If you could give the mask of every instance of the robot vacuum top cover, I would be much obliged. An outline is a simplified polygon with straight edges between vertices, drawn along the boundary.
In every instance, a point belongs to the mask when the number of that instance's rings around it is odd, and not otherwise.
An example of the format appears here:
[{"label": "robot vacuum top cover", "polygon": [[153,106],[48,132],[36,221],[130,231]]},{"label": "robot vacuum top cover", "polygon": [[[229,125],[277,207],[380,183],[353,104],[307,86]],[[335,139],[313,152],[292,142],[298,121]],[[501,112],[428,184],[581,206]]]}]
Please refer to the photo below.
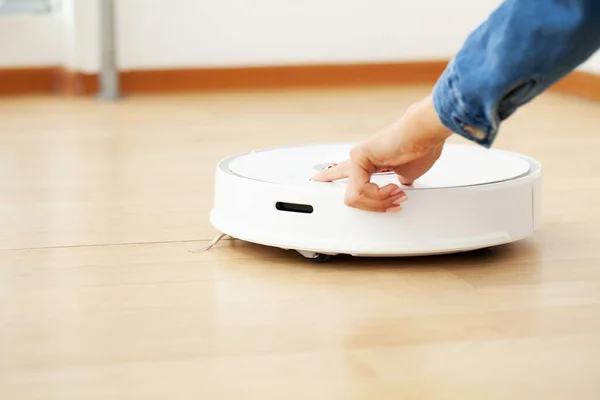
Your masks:
[{"label": "robot vacuum top cover", "polygon": [[[528,161],[510,154],[493,151],[473,146],[461,146],[449,145],[435,165],[412,185],[403,189],[432,189],[489,184],[513,179],[527,174],[531,167]],[[277,184],[303,184],[309,182],[317,172],[331,165],[349,159],[350,145],[317,145],[311,146],[261,150],[236,157],[229,164],[229,171],[241,177]],[[390,183],[399,184],[398,180],[393,172],[386,172],[373,175],[372,181],[381,186]],[[345,180],[340,180],[339,183],[345,183]]]}]

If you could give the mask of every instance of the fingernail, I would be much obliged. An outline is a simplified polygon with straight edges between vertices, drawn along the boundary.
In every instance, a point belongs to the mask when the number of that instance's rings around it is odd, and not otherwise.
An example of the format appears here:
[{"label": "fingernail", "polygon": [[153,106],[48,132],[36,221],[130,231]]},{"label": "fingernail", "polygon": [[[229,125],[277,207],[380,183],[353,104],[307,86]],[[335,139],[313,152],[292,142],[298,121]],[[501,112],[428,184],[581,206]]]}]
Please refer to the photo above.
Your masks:
[{"label": "fingernail", "polygon": [[393,202],[393,204],[398,205],[399,205],[407,200],[407,196],[403,196]]},{"label": "fingernail", "polygon": [[402,210],[402,207],[398,205],[399,206],[392,207],[386,210],[386,212],[395,213],[393,212],[398,212]]},{"label": "fingernail", "polygon": [[394,196],[402,192],[402,189],[400,188],[396,188],[395,190],[391,192],[391,196]]}]

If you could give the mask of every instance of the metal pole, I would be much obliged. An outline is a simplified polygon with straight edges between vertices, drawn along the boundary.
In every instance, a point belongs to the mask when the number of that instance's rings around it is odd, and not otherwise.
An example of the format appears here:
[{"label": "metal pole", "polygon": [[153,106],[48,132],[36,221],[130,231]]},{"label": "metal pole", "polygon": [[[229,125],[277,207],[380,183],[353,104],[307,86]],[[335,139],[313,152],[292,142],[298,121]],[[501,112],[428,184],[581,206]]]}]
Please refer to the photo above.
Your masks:
[{"label": "metal pole", "polygon": [[99,79],[99,83],[100,91],[98,95],[99,99],[114,100],[120,98],[119,87],[119,76],[116,61],[116,51],[114,27],[115,23],[114,0],[100,0],[100,33],[101,55],[101,67]]}]

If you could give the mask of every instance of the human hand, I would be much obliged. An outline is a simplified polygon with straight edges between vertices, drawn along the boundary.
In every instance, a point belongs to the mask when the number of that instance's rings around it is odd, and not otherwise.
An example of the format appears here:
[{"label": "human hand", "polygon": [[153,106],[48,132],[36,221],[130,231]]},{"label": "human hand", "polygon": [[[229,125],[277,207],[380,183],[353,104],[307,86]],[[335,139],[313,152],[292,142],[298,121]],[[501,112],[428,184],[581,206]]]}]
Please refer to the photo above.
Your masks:
[{"label": "human hand", "polygon": [[401,184],[410,185],[429,170],[440,157],[446,140],[452,134],[440,122],[435,111],[431,95],[409,108],[402,118],[350,151],[350,159],[340,164],[324,170],[313,177],[314,181],[328,182],[349,177],[344,203],[348,206],[369,211],[382,212],[395,212],[401,210],[401,205],[407,198],[406,193],[397,185],[392,184],[380,187],[370,181],[372,175],[384,169],[394,170]]}]

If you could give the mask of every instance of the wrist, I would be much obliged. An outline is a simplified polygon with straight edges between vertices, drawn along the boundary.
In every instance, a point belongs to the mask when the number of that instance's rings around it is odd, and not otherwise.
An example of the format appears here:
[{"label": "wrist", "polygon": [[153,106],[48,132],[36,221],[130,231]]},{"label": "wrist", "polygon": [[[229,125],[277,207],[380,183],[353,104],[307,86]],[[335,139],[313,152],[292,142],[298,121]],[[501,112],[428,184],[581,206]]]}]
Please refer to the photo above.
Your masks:
[{"label": "wrist", "polygon": [[435,109],[432,95],[428,95],[428,96],[409,107],[405,115],[407,128],[411,131],[417,133],[420,137],[435,140],[444,141],[452,135],[451,131],[443,125]]}]

